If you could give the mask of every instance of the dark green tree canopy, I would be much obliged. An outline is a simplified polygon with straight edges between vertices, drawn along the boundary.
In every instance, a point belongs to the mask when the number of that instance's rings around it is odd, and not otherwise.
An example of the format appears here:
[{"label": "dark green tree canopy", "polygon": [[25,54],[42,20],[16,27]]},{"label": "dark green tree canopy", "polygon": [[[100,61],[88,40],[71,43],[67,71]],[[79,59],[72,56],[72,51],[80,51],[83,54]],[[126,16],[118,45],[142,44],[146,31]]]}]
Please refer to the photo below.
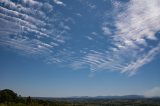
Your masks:
[{"label": "dark green tree canopy", "polygon": [[1,90],[0,93],[0,102],[15,102],[17,98],[17,94],[11,90],[7,89],[3,89],[5,90]]}]

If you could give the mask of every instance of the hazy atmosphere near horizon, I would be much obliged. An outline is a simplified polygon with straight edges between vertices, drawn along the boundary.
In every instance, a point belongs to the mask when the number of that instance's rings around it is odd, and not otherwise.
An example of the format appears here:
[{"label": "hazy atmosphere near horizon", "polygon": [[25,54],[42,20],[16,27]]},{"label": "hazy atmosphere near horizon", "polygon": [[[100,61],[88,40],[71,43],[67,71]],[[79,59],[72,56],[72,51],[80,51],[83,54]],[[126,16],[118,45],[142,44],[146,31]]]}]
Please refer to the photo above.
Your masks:
[{"label": "hazy atmosphere near horizon", "polygon": [[47,97],[60,97],[83,96],[96,96],[143,95],[147,97],[154,97],[160,96],[160,0],[0,0],[0,90],[5,89],[10,89],[24,96]]}]

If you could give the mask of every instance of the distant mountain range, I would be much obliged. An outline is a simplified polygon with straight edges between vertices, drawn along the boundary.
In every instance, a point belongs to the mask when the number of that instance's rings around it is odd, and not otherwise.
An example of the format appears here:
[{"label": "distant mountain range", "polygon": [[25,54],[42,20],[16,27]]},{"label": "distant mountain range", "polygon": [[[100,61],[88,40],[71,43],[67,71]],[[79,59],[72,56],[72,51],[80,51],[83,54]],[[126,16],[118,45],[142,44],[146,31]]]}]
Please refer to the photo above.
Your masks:
[{"label": "distant mountain range", "polygon": [[97,96],[93,97],[87,96],[79,96],[67,97],[70,98],[92,98],[95,99],[93,98],[98,99],[139,99],[146,98],[144,96],[140,95],[125,95],[123,96]]},{"label": "distant mountain range", "polygon": [[[79,96],[65,97],[56,97],[58,98],[54,97],[33,97],[37,99],[48,100],[56,100],[54,99],[59,100],[76,100],[91,99],[147,99],[145,96],[141,95],[125,95],[123,96],[97,96],[93,97],[87,96]],[[150,97],[152,98],[148,98],[151,99],[160,99],[160,97]]]}]

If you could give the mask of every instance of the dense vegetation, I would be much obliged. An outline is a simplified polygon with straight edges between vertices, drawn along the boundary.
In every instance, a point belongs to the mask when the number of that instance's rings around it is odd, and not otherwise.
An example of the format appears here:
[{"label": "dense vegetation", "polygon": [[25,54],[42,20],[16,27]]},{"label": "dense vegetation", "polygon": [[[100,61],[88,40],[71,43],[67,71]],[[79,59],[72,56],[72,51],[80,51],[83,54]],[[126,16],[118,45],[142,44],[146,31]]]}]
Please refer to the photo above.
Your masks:
[{"label": "dense vegetation", "polygon": [[14,92],[12,90],[6,89],[0,91],[0,106],[160,106],[160,99],[144,99],[146,98],[140,99],[108,99],[102,98],[104,99],[92,98],[43,98],[23,97],[19,96]]}]

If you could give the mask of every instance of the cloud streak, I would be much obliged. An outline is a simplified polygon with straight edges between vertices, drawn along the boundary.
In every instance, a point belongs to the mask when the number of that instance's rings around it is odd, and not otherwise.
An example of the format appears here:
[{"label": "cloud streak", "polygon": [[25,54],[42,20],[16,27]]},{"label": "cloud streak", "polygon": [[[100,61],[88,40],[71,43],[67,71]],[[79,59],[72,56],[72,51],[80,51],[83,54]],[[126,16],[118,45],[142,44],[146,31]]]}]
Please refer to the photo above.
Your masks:
[{"label": "cloud streak", "polygon": [[55,4],[56,3],[58,5],[65,6],[65,5],[62,1],[58,0],[53,0]]}]

